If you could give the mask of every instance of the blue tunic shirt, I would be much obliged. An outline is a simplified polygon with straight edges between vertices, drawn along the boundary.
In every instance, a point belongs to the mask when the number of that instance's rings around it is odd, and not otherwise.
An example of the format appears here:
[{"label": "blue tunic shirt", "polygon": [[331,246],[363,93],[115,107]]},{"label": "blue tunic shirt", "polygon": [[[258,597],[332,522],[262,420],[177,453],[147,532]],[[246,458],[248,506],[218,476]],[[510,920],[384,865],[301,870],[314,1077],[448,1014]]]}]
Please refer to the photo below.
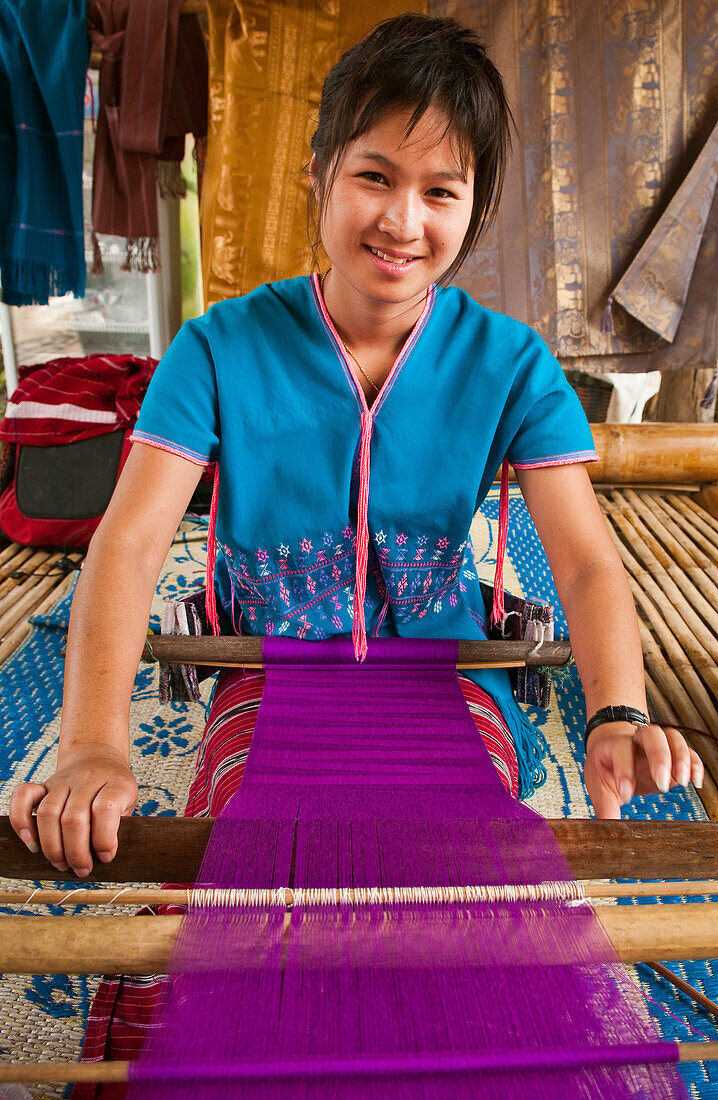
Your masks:
[{"label": "blue tunic shirt", "polygon": [[[527,326],[483,307],[458,288],[430,288],[422,313],[370,410],[322,300],[318,279],[313,275],[262,286],[248,295],[214,305],[203,318],[186,322],[161,362],[150,385],[133,438],[170,451],[199,464],[219,463],[216,586],[225,629],[315,639],[357,631],[356,598],[361,600],[368,636],[486,638],[485,612],[469,539],[470,524],[505,457],[518,469],[596,459],[590,428],[577,398],[543,341]],[[515,702],[504,670],[484,670],[468,673],[499,703],[516,741],[523,795],[539,773],[538,737]]]}]

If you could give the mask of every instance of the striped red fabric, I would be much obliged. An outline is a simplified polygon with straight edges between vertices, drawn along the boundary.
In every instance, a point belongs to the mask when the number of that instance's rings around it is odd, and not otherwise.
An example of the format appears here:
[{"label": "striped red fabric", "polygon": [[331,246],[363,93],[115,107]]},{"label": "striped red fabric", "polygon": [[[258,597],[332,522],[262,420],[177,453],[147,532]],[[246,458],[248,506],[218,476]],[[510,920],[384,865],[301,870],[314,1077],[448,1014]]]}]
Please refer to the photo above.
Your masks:
[{"label": "striped red fabric", "polygon": [[156,360],[128,355],[92,355],[82,358],[68,357],[52,360],[24,375],[13,393],[0,426],[0,439],[18,445],[53,446],[90,438],[112,431],[131,427],[139,414],[141,402],[156,365]]},{"label": "striped red fabric", "polygon": [[[196,775],[189,792],[186,815],[195,817],[218,816],[241,784],[265,682],[265,672],[237,670],[220,674],[198,755]],[[91,1007],[83,1050],[83,1061],[135,1059],[141,1050],[151,1022],[153,1011],[166,979],[160,975],[105,978],[101,983]],[[503,784],[514,798],[518,792],[518,764],[511,735],[496,704],[479,686],[459,674],[461,691],[480,735]],[[125,1095],[125,1085],[76,1084],[71,1094],[73,1100],[122,1100]],[[176,906],[159,906],[156,911],[163,914],[180,914],[184,908]]]}]

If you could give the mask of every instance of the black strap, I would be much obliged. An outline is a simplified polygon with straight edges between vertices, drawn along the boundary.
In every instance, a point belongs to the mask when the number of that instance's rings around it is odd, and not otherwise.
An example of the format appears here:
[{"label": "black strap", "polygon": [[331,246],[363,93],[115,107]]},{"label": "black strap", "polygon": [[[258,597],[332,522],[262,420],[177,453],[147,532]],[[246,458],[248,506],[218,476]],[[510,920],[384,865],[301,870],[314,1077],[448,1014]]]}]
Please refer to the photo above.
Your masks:
[{"label": "black strap", "polygon": [[589,734],[598,726],[606,723],[617,722],[628,722],[634,724],[648,725],[650,721],[648,715],[634,707],[626,706],[606,706],[598,710],[587,723],[583,742],[587,744]]}]

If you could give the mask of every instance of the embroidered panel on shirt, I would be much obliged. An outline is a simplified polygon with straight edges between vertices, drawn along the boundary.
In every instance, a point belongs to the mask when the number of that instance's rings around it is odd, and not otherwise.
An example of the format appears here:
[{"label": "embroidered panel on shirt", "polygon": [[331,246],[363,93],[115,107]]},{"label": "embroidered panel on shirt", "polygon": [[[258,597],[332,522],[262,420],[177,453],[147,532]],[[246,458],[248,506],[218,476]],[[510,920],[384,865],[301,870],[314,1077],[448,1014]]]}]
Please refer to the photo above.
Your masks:
[{"label": "embroidered panel on shirt", "polygon": [[[236,607],[245,618],[250,632],[268,634],[289,632],[290,636],[318,640],[351,630],[353,618],[356,536],[356,528],[349,522],[341,532],[327,532],[258,548],[251,553],[220,543],[231,583],[233,606],[225,608],[238,629]],[[381,603],[389,603],[395,623],[408,623],[429,613],[436,615],[455,610],[470,586],[473,594],[478,581],[469,537],[458,543],[444,536],[413,535],[402,531],[378,531],[371,534],[370,576],[374,579],[380,603],[367,611],[380,613]],[[483,632],[486,623],[482,613],[469,611]]]}]

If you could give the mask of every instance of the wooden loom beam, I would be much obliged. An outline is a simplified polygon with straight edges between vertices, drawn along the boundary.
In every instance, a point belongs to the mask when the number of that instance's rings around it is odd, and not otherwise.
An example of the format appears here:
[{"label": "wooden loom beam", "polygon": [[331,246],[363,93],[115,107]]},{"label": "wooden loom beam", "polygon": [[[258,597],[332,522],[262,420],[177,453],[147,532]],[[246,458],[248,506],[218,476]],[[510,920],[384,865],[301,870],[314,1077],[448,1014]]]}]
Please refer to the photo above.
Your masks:
[{"label": "wooden loom beam", "polygon": [[[21,916],[0,917],[0,972],[17,974],[62,973],[73,975],[101,973],[137,975],[166,972],[172,948],[182,920],[181,916]],[[718,903],[705,902],[700,904],[680,905],[600,906],[595,910],[620,960],[630,963],[650,961],[710,958],[718,956]],[[249,940],[232,945],[232,961],[241,967],[261,966],[261,953],[257,951],[257,943]],[[201,957],[195,961],[198,968],[216,966],[216,959],[208,962]],[[439,963],[442,948],[440,944],[432,946],[432,957]],[[563,950],[559,962],[572,961]],[[550,965],[552,960],[546,956],[543,963]]]},{"label": "wooden loom beam", "polygon": [[[718,877],[718,824],[707,822],[662,821],[604,821],[593,819],[553,819],[548,822],[576,878],[692,878],[705,879]],[[195,882],[213,822],[210,818],[172,818],[128,817],[120,822],[118,854],[110,864],[95,863],[89,881],[119,883],[130,882]],[[3,877],[34,880],[73,881],[70,872],[61,874],[40,854],[31,853],[13,831],[7,817],[0,817],[0,873]]]}]

